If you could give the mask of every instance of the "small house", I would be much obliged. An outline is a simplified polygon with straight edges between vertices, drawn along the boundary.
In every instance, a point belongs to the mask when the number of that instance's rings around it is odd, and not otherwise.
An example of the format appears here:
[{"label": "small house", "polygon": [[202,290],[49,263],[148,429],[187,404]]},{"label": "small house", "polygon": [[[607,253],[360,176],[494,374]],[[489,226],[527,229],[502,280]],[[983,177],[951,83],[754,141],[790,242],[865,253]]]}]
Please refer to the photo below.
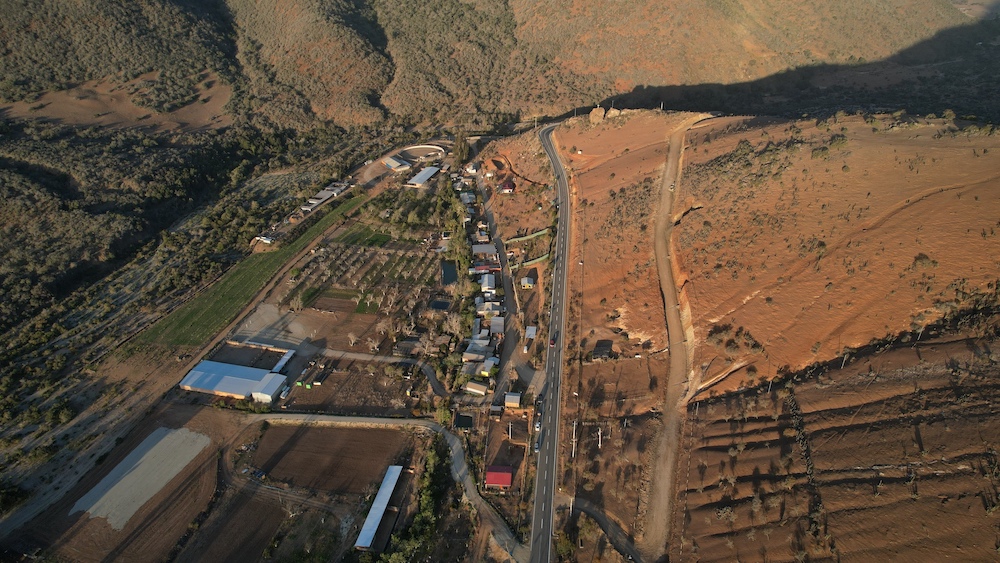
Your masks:
[{"label": "small house", "polygon": [[504,406],[507,408],[520,408],[522,395],[519,393],[511,393],[509,392],[505,394],[504,401]]},{"label": "small house", "polygon": [[533,289],[535,284],[535,280],[529,277],[525,277],[521,279],[521,290],[529,290]]},{"label": "small house", "polygon": [[466,383],[464,387],[465,392],[469,394],[486,397],[488,390],[487,385],[482,383],[475,382],[469,381],[471,382]]},{"label": "small house", "polygon": [[513,468],[508,466],[489,466],[486,468],[485,481],[486,488],[508,489],[512,486],[513,480]]}]

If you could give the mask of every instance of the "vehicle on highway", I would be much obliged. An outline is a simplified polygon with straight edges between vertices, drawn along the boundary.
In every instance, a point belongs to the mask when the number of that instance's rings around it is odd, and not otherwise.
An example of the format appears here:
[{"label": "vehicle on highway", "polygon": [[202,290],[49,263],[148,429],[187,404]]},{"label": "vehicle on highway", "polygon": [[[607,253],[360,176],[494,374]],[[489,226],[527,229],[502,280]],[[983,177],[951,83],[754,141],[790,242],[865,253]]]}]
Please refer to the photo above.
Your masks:
[{"label": "vehicle on highway", "polygon": [[559,335],[557,331],[556,334],[555,332],[550,340],[550,347],[555,347],[555,345]]},{"label": "vehicle on highway", "polygon": [[535,424],[534,429],[535,427],[535,432],[540,432],[541,428],[541,420],[535,422]]},{"label": "vehicle on highway", "polygon": [[533,452],[537,454],[539,452],[540,448],[541,441],[541,437],[539,437],[536,441],[533,448]]}]

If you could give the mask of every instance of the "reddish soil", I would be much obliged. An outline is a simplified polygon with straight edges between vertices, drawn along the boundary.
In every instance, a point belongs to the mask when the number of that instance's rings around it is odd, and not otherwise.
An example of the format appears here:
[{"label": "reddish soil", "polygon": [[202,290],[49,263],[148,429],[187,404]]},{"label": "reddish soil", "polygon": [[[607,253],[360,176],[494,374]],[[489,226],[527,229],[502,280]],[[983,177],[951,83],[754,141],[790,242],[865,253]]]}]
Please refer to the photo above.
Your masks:
[{"label": "reddish soil", "polygon": [[1000,437],[1000,420],[995,416],[997,364],[996,341],[950,339],[929,342],[872,356],[812,379],[757,388],[691,404],[685,435],[678,488],[681,509],[675,512],[670,558],[728,562],[736,558],[940,561],[950,557],[959,560],[995,560],[1000,463],[995,452]]},{"label": "reddish soil", "polygon": [[570,172],[574,214],[569,276],[570,294],[576,297],[571,303],[567,341],[571,350],[579,346],[582,354],[590,353],[597,339],[613,339],[618,352],[627,355],[665,350],[666,344],[666,326],[651,237],[660,194],[660,177],[665,160],[667,135],[688,115],[645,111],[624,113],[595,125],[583,118],[568,121],[554,132],[556,143]]},{"label": "reddish soil", "polygon": [[734,126],[733,120],[713,121],[689,133],[684,172],[678,189],[673,242],[678,286],[683,286],[681,306],[689,310],[694,370],[701,370],[702,390],[720,392],[774,376],[783,367],[794,371],[814,362],[828,360],[876,339],[919,328],[962,306],[994,280],[1000,260],[1000,199],[995,197],[1000,181],[992,155],[1000,149],[1000,137],[959,130],[952,121],[883,117],[864,118],[847,116],[824,122],[783,122],[759,120]]},{"label": "reddish soil", "polygon": [[[48,546],[53,556],[78,561],[133,560],[163,559],[187,529],[188,525],[206,506],[216,486],[217,464],[217,450],[238,430],[240,413],[189,405],[176,401],[166,400],[151,413],[92,471],[86,475],[59,501],[15,534],[14,546],[27,553],[35,546]],[[213,445],[203,451],[135,514],[121,531],[113,530],[103,518],[92,519],[85,513],[68,514],[75,502],[92,488],[154,430],[159,427],[176,428],[184,427],[210,437]]]},{"label": "reddish soil", "polygon": [[413,446],[412,438],[407,433],[395,430],[364,428],[353,429],[279,425],[270,427],[260,440],[253,463],[266,473],[270,479],[285,482],[294,486],[335,493],[363,493],[376,490],[387,467],[398,461],[406,449]]},{"label": "reddish soil", "polygon": [[224,108],[232,94],[232,87],[224,84],[214,74],[206,73],[198,86],[198,99],[191,103],[170,113],[161,113],[132,104],[130,90],[136,84],[155,77],[154,73],[138,77],[132,82],[120,84],[105,80],[89,81],[70,89],[43,93],[36,101],[0,105],[0,115],[9,117],[34,119],[43,118],[79,126],[97,126],[117,128],[128,127],[149,127],[162,131],[172,130],[191,131],[222,128],[232,124],[232,117],[226,114]]}]

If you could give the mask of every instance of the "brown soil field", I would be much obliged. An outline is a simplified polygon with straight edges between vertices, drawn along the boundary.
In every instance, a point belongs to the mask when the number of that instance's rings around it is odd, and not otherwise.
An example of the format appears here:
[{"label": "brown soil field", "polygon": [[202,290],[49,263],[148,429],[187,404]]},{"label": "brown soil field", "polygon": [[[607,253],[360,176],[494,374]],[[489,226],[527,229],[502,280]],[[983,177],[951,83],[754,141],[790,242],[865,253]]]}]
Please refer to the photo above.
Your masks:
[{"label": "brown soil field", "polygon": [[[303,386],[293,386],[286,404],[298,411],[312,411],[350,415],[387,416],[406,416],[410,414],[410,406],[416,399],[417,394],[413,392],[414,398],[407,397],[406,390],[414,388],[414,381],[387,374],[386,368],[393,364],[352,361],[348,359],[335,360],[328,357],[315,360],[328,367],[324,370],[317,370],[317,375],[307,374],[305,381],[312,381],[312,389],[307,389]],[[323,371],[328,373],[321,385],[316,385],[315,381]],[[406,364],[398,366],[409,374],[417,369]]]},{"label": "brown soil field", "polygon": [[692,368],[700,371],[701,389],[721,392],[848,353],[876,339],[916,330],[967,304],[997,279],[1000,262],[1000,199],[995,197],[1000,181],[993,155],[1000,147],[1000,137],[952,120],[885,116],[839,116],[823,121],[719,120],[691,130],[674,212],[679,225],[673,232],[674,266],[694,352]]},{"label": "brown soil field", "polygon": [[198,533],[178,556],[177,561],[254,561],[259,560],[286,516],[286,512],[274,499],[255,497],[252,492],[240,491],[226,496],[213,512],[220,516],[211,519],[203,526],[198,529]]},{"label": "brown soil field", "polygon": [[687,411],[678,484],[679,509],[675,513],[669,557],[680,560],[721,561],[744,559],[781,561],[826,560],[984,561],[996,559],[1000,470],[996,450],[1000,435],[1000,425],[995,406],[1000,398],[997,341],[951,336],[877,354],[850,363],[844,368],[798,381],[783,381],[692,403]]},{"label": "brown soil field", "polygon": [[269,479],[287,483],[293,486],[334,493],[364,493],[376,490],[387,467],[399,461],[406,450],[413,447],[414,441],[408,433],[395,430],[368,428],[335,428],[275,425],[264,432],[252,462],[266,473]]},{"label": "brown soil field", "polygon": [[[164,559],[188,528],[189,523],[205,508],[216,487],[217,465],[217,451],[239,428],[240,413],[190,405],[168,399],[159,405],[131,432],[127,435],[95,469],[86,475],[60,500],[12,536],[12,546],[28,554],[34,547],[41,547],[54,557],[77,561],[150,560]],[[185,428],[208,436],[213,442],[133,515],[122,530],[116,531],[102,518],[90,518],[83,512],[70,513],[75,503],[96,485],[151,433],[159,427]]]},{"label": "brown soil field", "polygon": [[0,115],[6,117],[32,119],[42,118],[78,126],[93,126],[119,128],[126,127],[148,127],[161,131],[177,130],[192,131],[223,128],[232,124],[232,117],[226,114],[224,108],[232,94],[232,87],[224,84],[213,73],[206,73],[198,85],[198,99],[191,103],[170,113],[161,113],[133,104],[130,91],[144,81],[155,78],[155,73],[141,76],[127,83],[115,83],[108,80],[89,81],[67,90],[47,92],[34,101],[24,101],[0,106]]}]

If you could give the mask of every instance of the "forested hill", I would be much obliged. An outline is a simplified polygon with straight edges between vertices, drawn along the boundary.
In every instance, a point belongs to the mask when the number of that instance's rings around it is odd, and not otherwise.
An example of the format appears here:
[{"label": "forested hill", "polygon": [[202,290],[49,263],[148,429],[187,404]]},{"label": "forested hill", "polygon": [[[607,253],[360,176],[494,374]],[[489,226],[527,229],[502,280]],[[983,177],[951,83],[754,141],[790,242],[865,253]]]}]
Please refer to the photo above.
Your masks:
[{"label": "forested hill", "polygon": [[229,113],[296,127],[331,121],[342,126],[369,125],[394,116],[418,123],[481,123],[519,116],[556,114],[641,87],[749,81],[791,68],[824,63],[849,64],[886,58],[939,32],[973,21],[948,0],[868,0],[787,2],[738,0],[685,0],[600,3],[583,0],[413,0],[403,3],[379,0],[0,0],[0,98],[18,100],[92,79],[112,77],[124,82],[153,71],[159,71],[132,101],[161,112],[195,101],[196,84],[204,71],[214,71],[235,89]]}]

